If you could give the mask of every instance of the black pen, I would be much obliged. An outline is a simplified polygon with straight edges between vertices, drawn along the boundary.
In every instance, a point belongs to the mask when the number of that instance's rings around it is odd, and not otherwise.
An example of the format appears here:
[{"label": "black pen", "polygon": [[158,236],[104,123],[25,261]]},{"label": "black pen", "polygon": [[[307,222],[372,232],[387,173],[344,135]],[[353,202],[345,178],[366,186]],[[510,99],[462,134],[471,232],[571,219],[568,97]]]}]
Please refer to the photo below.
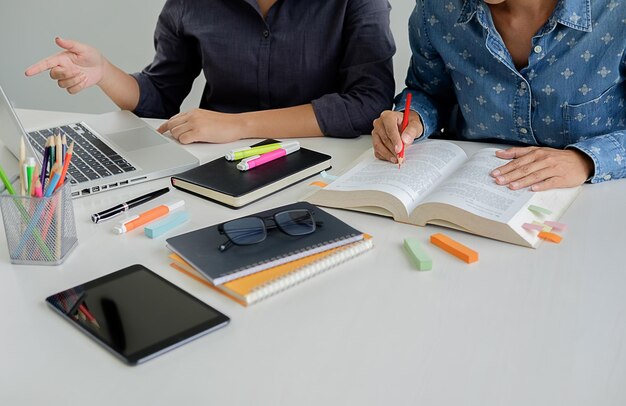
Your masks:
[{"label": "black pen", "polygon": [[100,221],[109,219],[118,215],[128,210],[141,204],[145,203],[158,197],[166,193],[170,190],[169,187],[165,187],[165,188],[146,194],[130,200],[124,203],[115,206],[108,209],[92,215],[91,219],[94,223],[98,223]]}]

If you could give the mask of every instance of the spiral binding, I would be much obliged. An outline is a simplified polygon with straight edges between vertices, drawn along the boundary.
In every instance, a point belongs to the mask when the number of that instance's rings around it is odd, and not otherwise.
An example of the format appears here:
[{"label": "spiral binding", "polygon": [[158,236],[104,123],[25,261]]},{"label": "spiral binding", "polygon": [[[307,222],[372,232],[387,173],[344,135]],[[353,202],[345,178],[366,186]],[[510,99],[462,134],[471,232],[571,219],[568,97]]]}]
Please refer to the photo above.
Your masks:
[{"label": "spiral binding", "polygon": [[344,237],[326,241],[322,243],[308,246],[304,248],[289,252],[283,255],[278,256],[265,260],[257,262],[251,265],[235,269],[219,278],[214,280],[214,284],[220,284],[258,272],[281,264],[299,259],[305,256],[313,255],[324,251],[359,241],[363,238],[363,234],[352,234]]},{"label": "spiral binding", "polygon": [[362,240],[352,246],[346,247],[331,255],[323,258],[310,264],[306,265],[301,268],[282,277],[255,288],[247,297],[248,303],[250,305],[288,289],[347,261],[373,248],[373,241],[371,238]]}]

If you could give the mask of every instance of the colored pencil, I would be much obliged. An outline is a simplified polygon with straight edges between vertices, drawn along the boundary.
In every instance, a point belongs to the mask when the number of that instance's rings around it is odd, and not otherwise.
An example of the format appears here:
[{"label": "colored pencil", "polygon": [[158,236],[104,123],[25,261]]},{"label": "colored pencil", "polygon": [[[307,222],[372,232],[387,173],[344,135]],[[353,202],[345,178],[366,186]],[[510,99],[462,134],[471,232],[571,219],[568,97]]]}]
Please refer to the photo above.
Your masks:
[{"label": "colored pencil", "polygon": [[66,178],[67,171],[71,160],[73,155],[74,142],[73,140],[66,154],[65,153],[65,157],[61,173],[60,180],[56,188],[58,189],[59,187],[63,185]]}]

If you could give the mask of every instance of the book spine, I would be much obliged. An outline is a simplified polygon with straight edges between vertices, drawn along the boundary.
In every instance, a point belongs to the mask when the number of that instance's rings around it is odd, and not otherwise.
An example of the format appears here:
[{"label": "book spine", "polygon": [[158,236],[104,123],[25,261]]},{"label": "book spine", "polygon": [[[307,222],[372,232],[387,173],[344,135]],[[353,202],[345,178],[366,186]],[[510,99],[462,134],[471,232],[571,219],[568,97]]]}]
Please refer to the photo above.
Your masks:
[{"label": "book spine", "polygon": [[290,288],[306,280],[318,275],[359,255],[374,247],[372,238],[363,240],[355,245],[341,250],[334,254],[307,265],[291,273],[253,290],[247,297],[248,304],[251,305],[266,298]]}]

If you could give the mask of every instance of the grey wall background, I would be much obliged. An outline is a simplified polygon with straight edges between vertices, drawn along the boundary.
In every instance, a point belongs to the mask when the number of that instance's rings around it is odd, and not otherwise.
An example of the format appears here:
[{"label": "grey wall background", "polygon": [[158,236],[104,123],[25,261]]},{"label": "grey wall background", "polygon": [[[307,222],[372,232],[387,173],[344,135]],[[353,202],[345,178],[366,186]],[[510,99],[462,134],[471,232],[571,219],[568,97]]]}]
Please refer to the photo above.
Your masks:
[{"label": "grey wall background", "polygon": [[[157,18],[165,0],[59,0],[55,1],[27,0],[12,1],[0,0],[0,83],[16,107],[35,109],[89,113],[100,113],[115,110],[116,106],[97,88],[91,88],[73,96],[60,89],[45,73],[33,78],[26,78],[23,73],[26,68],[37,61],[60,50],[54,42],[55,36],[74,39],[97,47],[112,62],[127,72],[139,71],[153,59],[152,35]],[[407,23],[414,4],[414,0],[390,0],[392,7],[391,23],[398,51],[394,63],[397,90],[402,88],[410,53],[408,43]],[[183,111],[198,106],[204,79],[196,79],[192,92],[183,104]]]}]

